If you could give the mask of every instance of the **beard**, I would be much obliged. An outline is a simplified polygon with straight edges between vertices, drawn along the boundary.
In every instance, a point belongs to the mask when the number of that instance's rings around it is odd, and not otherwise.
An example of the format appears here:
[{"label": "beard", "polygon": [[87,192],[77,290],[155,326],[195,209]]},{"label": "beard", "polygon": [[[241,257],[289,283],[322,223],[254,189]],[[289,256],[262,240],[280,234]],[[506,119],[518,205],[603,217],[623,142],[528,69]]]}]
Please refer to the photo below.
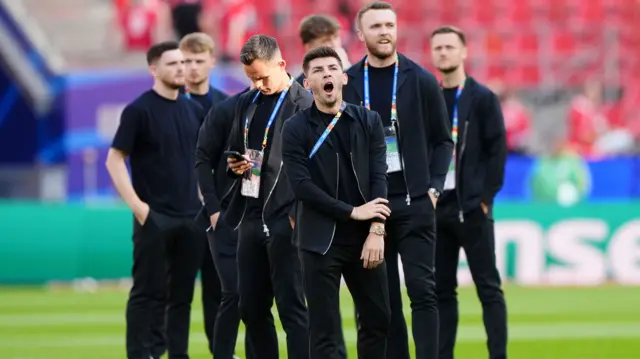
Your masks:
[{"label": "beard", "polygon": [[442,73],[446,75],[446,74],[450,74],[454,72],[458,69],[459,66],[452,66],[448,67],[441,67],[437,69]]},{"label": "beard", "polygon": [[174,81],[162,80],[163,85],[172,90],[177,90],[183,88],[185,85],[186,84],[182,81]]},{"label": "beard", "polygon": [[378,50],[377,45],[378,47],[377,41],[378,40],[370,42],[371,41],[365,41],[365,44],[369,53],[373,56],[381,60],[384,60],[390,57],[395,53],[396,49],[396,43],[394,40],[390,40],[391,49],[389,51],[383,50],[385,51]]}]

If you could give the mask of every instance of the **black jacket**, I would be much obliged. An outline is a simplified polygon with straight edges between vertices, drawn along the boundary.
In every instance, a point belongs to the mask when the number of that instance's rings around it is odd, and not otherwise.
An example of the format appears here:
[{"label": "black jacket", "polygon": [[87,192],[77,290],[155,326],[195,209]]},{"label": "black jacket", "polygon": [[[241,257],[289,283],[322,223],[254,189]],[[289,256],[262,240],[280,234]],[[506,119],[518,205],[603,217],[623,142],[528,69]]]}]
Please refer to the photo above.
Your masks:
[{"label": "black jacket", "polygon": [[467,77],[464,88],[458,102],[459,120],[459,135],[456,147],[457,161],[455,188],[456,196],[456,201],[445,201],[442,206],[438,206],[438,214],[447,215],[455,214],[460,216],[464,213],[479,209],[481,201],[491,208],[496,195],[503,186],[505,165],[507,156],[506,133],[502,111],[497,96],[487,88],[471,77]]},{"label": "black jacket", "polygon": [[233,123],[235,107],[241,95],[249,90],[248,88],[212,107],[206,117],[199,131],[196,153],[196,169],[199,185],[204,201],[204,208],[208,224],[208,217],[227,207],[229,198],[225,198],[233,182],[226,173],[227,167],[226,157],[222,156],[227,146],[228,136]]},{"label": "black jacket", "polygon": [[297,77],[296,78],[296,83],[297,81],[300,85],[304,87],[304,81],[305,77],[304,73],[302,73]]},{"label": "black jacket", "polygon": [[[314,109],[310,108],[300,112],[286,122],[283,132],[282,153],[286,175],[296,199],[296,231],[298,247],[309,251],[325,254],[331,246],[337,221],[349,221],[353,206],[337,199],[337,190],[339,174],[339,156],[329,136],[312,159],[308,159],[311,150],[327,127],[317,115],[313,115]],[[387,198],[387,182],[386,147],[382,123],[379,115],[360,106],[347,104],[340,121],[349,121],[351,133],[351,163],[360,189],[365,202],[378,198]]]},{"label": "black jacket", "polygon": [[[293,205],[294,201],[293,193],[282,171],[282,130],[284,122],[298,112],[311,106],[313,99],[312,95],[296,82],[294,81],[279,110],[272,128],[274,135],[271,141],[269,153],[266,164],[263,164],[262,170],[261,187],[265,197],[262,217],[264,225],[268,228],[273,220],[277,219],[279,215],[285,214],[294,215]],[[244,123],[247,110],[258,90],[252,90],[240,96],[236,105],[233,126],[229,136],[229,149],[243,153],[246,151],[243,138]],[[235,180],[236,184],[232,190],[233,194],[227,211],[224,218],[232,228],[237,228],[243,219],[246,208],[246,198],[241,193],[240,177],[228,169],[227,173]]]},{"label": "black jacket", "polygon": [[[409,204],[411,198],[417,198],[427,195],[429,188],[434,188],[442,192],[446,175],[453,151],[453,143],[451,137],[451,127],[442,91],[434,75],[424,69],[403,55],[399,54],[399,65],[397,99],[398,129],[398,140],[399,150],[403,160],[404,173],[408,196],[407,200]],[[345,101],[362,105],[364,101],[364,58],[347,71],[349,78],[348,85],[343,88],[343,96]]]}]

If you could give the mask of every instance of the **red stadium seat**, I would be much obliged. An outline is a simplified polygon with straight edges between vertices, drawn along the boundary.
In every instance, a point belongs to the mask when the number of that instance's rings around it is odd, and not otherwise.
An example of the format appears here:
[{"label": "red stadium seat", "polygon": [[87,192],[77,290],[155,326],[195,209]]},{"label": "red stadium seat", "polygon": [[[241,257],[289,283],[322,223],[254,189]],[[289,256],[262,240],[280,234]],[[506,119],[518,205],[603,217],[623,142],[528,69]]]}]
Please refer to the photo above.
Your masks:
[{"label": "red stadium seat", "polygon": [[552,46],[554,53],[564,54],[571,53],[575,50],[575,39],[574,34],[568,31],[559,31],[553,35]]}]

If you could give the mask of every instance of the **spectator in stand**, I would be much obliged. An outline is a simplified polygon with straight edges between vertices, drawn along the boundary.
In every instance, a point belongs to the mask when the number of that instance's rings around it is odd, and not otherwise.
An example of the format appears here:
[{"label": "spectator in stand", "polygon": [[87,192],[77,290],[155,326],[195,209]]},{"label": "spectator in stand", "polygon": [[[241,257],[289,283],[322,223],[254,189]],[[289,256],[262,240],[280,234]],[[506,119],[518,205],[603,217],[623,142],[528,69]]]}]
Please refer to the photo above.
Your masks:
[{"label": "spectator in stand", "polygon": [[202,9],[202,5],[201,0],[163,0],[169,5],[171,12],[171,16],[174,30],[178,38],[182,38],[190,33],[201,32],[200,23],[200,17]]},{"label": "spectator in stand", "polygon": [[517,97],[515,93],[510,89],[507,86],[502,80],[495,79],[489,82],[488,86],[498,97],[500,101],[506,129],[507,143],[508,152],[513,153],[524,154],[529,152],[529,143],[532,131],[531,124],[531,115],[528,110]]},{"label": "spectator in stand", "polygon": [[633,146],[633,137],[629,131],[612,120],[611,112],[612,106],[605,104],[603,97],[603,84],[597,81],[587,81],[584,86],[583,92],[575,97],[571,103],[568,117],[567,136],[568,142],[581,156],[600,156],[613,155],[628,152]]},{"label": "spectator in stand", "polygon": [[259,19],[256,6],[254,0],[221,0],[220,7],[216,10],[225,13],[220,20],[220,36],[222,47],[222,56],[221,60],[224,62],[236,62],[239,57],[241,48],[248,39],[253,35],[259,33],[260,28]]}]

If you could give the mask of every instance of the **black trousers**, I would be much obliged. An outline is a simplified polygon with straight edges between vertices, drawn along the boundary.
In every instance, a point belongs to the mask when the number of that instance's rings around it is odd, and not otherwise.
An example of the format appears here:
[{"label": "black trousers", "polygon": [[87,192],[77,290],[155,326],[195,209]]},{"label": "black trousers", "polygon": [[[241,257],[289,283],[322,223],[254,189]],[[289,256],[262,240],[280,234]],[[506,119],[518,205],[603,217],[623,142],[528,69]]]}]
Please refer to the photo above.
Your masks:
[{"label": "black trousers", "polygon": [[[222,213],[215,229],[215,230],[207,232],[208,241],[211,249],[211,253],[217,272],[222,289],[222,295],[215,322],[215,326],[212,327],[213,335],[213,347],[212,351],[214,359],[233,359],[237,339],[240,320],[238,282],[236,255],[235,250],[232,254],[225,250],[221,250],[221,242],[238,236],[222,219]],[[255,355],[252,351],[248,340],[245,340],[245,345],[246,359],[256,359]]]},{"label": "black trousers", "polygon": [[308,315],[304,296],[301,270],[297,252],[292,243],[292,229],[287,216],[283,216],[270,226],[269,237],[263,231],[262,220],[245,218],[239,228],[239,235],[237,256],[241,317],[245,325],[250,343],[260,359],[278,359],[278,342],[271,310],[274,298],[282,325],[287,337],[287,359],[309,359],[308,332]]},{"label": "black trousers", "polygon": [[460,223],[456,218],[439,218],[437,226],[438,239],[436,264],[438,304],[440,316],[440,359],[453,359],[458,324],[457,273],[460,248],[464,249],[467,258],[470,271],[476,287],[477,293],[483,308],[483,320],[488,339],[489,358],[494,359],[506,359],[507,335],[507,316],[506,305],[503,292],[501,288],[501,280],[496,266],[494,228],[494,222],[479,208],[465,217],[464,223]]},{"label": "black trousers", "polygon": [[203,311],[205,332],[208,342],[210,353],[214,354],[213,350],[214,340],[214,327],[222,296],[221,287],[221,283],[213,259],[211,247],[211,243],[208,239],[208,236],[202,236],[205,241],[201,266],[200,270],[202,291],[201,295]]},{"label": "black trousers", "polygon": [[341,246],[333,245],[325,255],[301,250],[300,255],[303,267],[306,297],[309,308],[310,328],[310,335],[309,339],[310,351],[309,359],[347,359],[344,349],[339,294],[341,277],[343,276],[354,301],[358,314],[358,359],[384,359],[387,345],[387,338],[389,331],[390,312],[385,263],[373,269],[365,269],[360,258],[362,246]]},{"label": "black trousers", "polygon": [[387,263],[387,274],[389,283],[391,314],[391,323],[387,354],[387,359],[410,359],[409,353],[407,329],[403,313],[400,283],[398,268],[398,254],[401,257],[406,285],[412,311],[412,328],[416,351],[416,359],[436,359],[438,354],[438,334],[439,320],[436,296],[435,257],[436,237],[435,212],[429,196],[413,199],[409,207],[405,201],[406,196],[390,196],[391,215],[386,224],[387,235],[385,249],[385,259]]},{"label": "black trousers", "polygon": [[192,258],[201,258],[204,242],[204,233],[195,224],[192,218],[178,218],[166,216],[151,210],[145,224],[141,226],[134,220],[133,249],[133,286],[130,292],[126,313],[126,340],[127,358],[132,359],[140,359],[159,358],[167,348],[170,359],[187,359],[191,306],[196,276],[201,262]]}]

